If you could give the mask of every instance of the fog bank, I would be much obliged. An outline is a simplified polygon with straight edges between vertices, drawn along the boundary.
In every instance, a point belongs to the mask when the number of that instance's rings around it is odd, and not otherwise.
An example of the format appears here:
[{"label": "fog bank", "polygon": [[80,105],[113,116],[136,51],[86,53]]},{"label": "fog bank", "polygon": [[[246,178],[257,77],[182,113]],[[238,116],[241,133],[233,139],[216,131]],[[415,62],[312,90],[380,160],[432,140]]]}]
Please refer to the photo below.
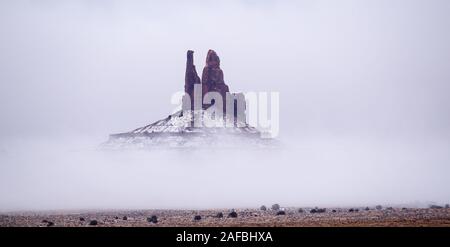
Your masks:
[{"label": "fog bank", "polygon": [[198,149],[194,150],[183,149],[140,151],[98,151],[93,140],[33,140],[25,139],[2,145],[0,157],[0,211],[37,210],[62,210],[102,209],[229,208],[256,207],[278,203],[284,206],[302,207],[325,206],[373,206],[378,204],[391,205],[426,206],[431,203],[447,203],[450,197],[447,175],[450,171],[448,167],[448,142],[427,141],[407,144],[394,139],[384,140],[339,137],[333,138],[314,137],[301,139],[294,143],[284,142],[274,149],[222,150]]},{"label": "fog bank", "polygon": [[[68,0],[3,0],[0,6],[0,211],[63,209],[75,209],[255,207],[277,203],[286,206],[363,206],[377,204],[396,204],[427,205],[431,203],[449,203],[450,193],[449,169],[450,159],[450,67],[450,0],[341,0],[261,1],[245,0],[220,1]],[[232,92],[280,92],[280,147],[267,150],[154,150],[111,153],[97,150],[98,145],[107,140],[109,134],[129,131],[167,117],[175,106],[170,104],[171,95],[183,90],[187,49],[194,50],[194,62],[200,75],[208,49],[214,49],[220,57],[225,80]]]}]

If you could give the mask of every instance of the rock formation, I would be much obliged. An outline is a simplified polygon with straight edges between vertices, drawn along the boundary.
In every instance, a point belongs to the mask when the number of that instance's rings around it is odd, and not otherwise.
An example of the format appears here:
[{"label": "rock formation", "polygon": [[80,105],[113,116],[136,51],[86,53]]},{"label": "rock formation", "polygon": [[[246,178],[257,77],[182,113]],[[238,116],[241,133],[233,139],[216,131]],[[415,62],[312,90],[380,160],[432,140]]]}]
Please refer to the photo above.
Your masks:
[{"label": "rock formation", "polygon": [[[166,118],[128,132],[110,135],[110,140],[101,146],[107,149],[118,149],[130,147],[137,147],[141,148],[158,146],[177,147],[231,146],[235,147],[237,143],[244,143],[248,146],[263,146],[267,143],[261,139],[262,133],[247,123],[245,111],[246,101],[243,93],[230,93],[229,87],[224,83],[224,74],[220,67],[220,60],[215,51],[209,49],[201,80],[198,75],[194,64],[193,51],[189,50],[187,54],[185,77],[185,94],[183,98],[182,110],[172,114]],[[223,101],[223,109],[216,105],[215,99],[219,99],[220,95]],[[223,110],[222,118],[217,115]],[[215,92],[215,97],[211,97],[211,92]],[[204,99],[210,104],[203,104]]]},{"label": "rock formation", "polygon": [[221,94],[224,100],[226,97],[226,95],[229,91],[229,87],[225,84],[223,72],[220,67],[220,59],[217,55],[215,51],[209,49],[206,59],[206,64],[203,70],[202,77],[202,96],[209,92],[217,92]]},{"label": "rock formation", "polygon": [[[224,101],[222,105],[225,110],[227,93],[229,93],[229,87],[225,84],[223,72],[220,67],[220,59],[217,55],[215,51],[209,49],[206,59],[206,64],[203,70],[202,79],[200,80],[193,62],[193,51],[189,50],[187,53],[186,71],[185,78],[185,92],[190,98],[190,107],[187,105],[182,106],[185,110],[189,109],[194,110],[194,88],[196,84],[201,85],[201,98],[202,102],[201,105],[203,109],[207,109],[209,107],[214,104],[203,104],[203,100],[206,94],[210,92],[218,92],[222,97]],[[185,102],[188,103],[189,101]]]},{"label": "rock formation", "polygon": [[193,55],[194,51],[188,50],[187,55],[186,69],[185,80],[185,93],[189,95],[190,96],[191,104],[191,109],[193,109],[194,89],[194,85],[197,84],[201,84],[201,82],[196,70],[193,60]]},{"label": "rock formation", "polygon": [[246,104],[244,94],[240,93],[231,93],[228,86],[224,80],[224,74],[220,67],[220,58],[214,50],[209,50],[207,54],[205,67],[203,69],[201,81],[197,74],[193,60],[193,51],[189,50],[187,53],[186,72],[185,79],[185,92],[190,97],[190,101],[185,98],[183,101],[183,110],[194,110],[194,88],[196,84],[201,84],[201,102],[202,109],[206,109],[214,105],[214,101],[210,104],[203,103],[204,96],[211,92],[216,92],[220,94],[222,98],[223,114],[225,116],[228,103],[229,105],[230,115],[234,117],[235,122],[241,121],[239,122],[245,121],[245,110]]}]

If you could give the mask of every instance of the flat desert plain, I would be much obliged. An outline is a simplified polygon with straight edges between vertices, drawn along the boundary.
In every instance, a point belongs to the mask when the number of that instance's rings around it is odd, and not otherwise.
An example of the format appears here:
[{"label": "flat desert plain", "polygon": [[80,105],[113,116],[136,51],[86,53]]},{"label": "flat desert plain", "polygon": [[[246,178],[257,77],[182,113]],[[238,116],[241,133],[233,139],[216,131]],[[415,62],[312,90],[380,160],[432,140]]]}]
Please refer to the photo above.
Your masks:
[{"label": "flat desert plain", "polygon": [[411,227],[450,227],[450,208],[384,208],[380,209],[372,208],[326,208],[324,212],[317,212],[317,209],[309,208],[286,208],[281,210],[248,209],[181,210],[140,210],[94,211],[64,212],[60,211],[36,212],[17,212],[0,214],[0,227],[7,227],[165,227],[169,226],[182,227],[210,226],[215,227],[233,226],[264,227],[319,227],[323,226],[340,227],[365,227],[369,226],[398,227],[406,226]]}]

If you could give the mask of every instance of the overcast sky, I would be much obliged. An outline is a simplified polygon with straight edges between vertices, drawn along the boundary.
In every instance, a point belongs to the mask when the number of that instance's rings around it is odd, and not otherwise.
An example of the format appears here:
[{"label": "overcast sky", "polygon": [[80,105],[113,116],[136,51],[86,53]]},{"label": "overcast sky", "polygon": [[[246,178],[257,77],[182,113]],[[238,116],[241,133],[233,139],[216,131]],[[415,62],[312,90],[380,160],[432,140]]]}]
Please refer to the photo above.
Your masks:
[{"label": "overcast sky", "polygon": [[[295,145],[311,148],[318,156],[332,153],[336,164],[374,164],[374,159],[362,161],[363,157],[379,157],[386,168],[401,163],[396,169],[408,169],[408,161],[415,164],[408,185],[420,187],[418,180],[423,179],[436,194],[422,197],[412,193],[405,200],[442,200],[450,195],[450,185],[442,175],[449,172],[450,112],[450,0],[373,0],[233,1],[110,1],[90,0],[68,1],[44,0],[37,1],[1,0],[0,9],[0,155],[11,153],[17,140],[25,138],[68,138],[73,136],[96,137],[89,145],[94,146],[113,133],[128,131],[166,117],[176,107],[169,102],[173,92],[183,91],[186,51],[192,48],[197,72],[201,74],[208,49],[214,49],[220,56],[226,82],[232,92],[267,91],[280,91],[280,139],[293,149],[283,157],[298,155]],[[37,157],[34,150],[20,154],[27,162],[10,156],[2,158],[3,174],[13,168],[5,164],[27,164]],[[8,198],[9,208],[30,205],[19,196]],[[319,166],[329,161],[311,158],[305,160]],[[400,175],[384,186],[387,192],[396,179],[403,181]],[[20,170],[12,170],[18,179],[7,180],[19,184]],[[361,149],[353,158],[341,155]],[[370,176],[370,169],[360,173],[364,178]],[[390,148],[399,149],[395,154],[389,153]],[[38,145],[28,140],[29,148]],[[52,162],[48,169],[56,171]],[[406,188],[395,195],[410,191]],[[373,190],[377,186],[366,185]]]},{"label": "overcast sky", "polygon": [[397,132],[449,135],[450,47],[449,14],[450,4],[447,0],[342,1],[213,1],[78,1],[18,1],[0,2],[0,104],[0,135],[19,135],[39,132],[66,133],[107,133],[125,131],[158,119],[168,114],[173,108],[169,99],[174,92],[183,90],[186,50],[193,49],[198,73],[203,69],[207,49],[215,49],[221,58],[226,82],[233,91],[280,91],[282,132],[299,132],[303,134],[315,131],[377,133],[391,135]]}]

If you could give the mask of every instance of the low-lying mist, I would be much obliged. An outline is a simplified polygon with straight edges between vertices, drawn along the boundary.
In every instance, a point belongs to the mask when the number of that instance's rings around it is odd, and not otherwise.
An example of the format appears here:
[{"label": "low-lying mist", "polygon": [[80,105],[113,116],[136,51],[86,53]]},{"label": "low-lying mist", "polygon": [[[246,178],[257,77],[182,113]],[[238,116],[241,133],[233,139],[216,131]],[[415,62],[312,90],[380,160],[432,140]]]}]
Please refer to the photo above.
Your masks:
[{"label": "low-lying mist", "polygon": [[449,161],[448,142],[429,141],[425,140],[405,142],[392,139],[380,139],[365,137],[302,137],[281,140],[275,148],[253,149],[186,149],[108,151],[97,149],[101,140],[96,138],[44,138],[4,140],[0,144],[0,211],[44,210],[172,209],[223,208],[257,207],[277,203],[287,207],[330,206],[362,206],[380,204],[419,206],[426,206],[430,203],[448,203],[450,197],[449,182],[447,178]]}]

